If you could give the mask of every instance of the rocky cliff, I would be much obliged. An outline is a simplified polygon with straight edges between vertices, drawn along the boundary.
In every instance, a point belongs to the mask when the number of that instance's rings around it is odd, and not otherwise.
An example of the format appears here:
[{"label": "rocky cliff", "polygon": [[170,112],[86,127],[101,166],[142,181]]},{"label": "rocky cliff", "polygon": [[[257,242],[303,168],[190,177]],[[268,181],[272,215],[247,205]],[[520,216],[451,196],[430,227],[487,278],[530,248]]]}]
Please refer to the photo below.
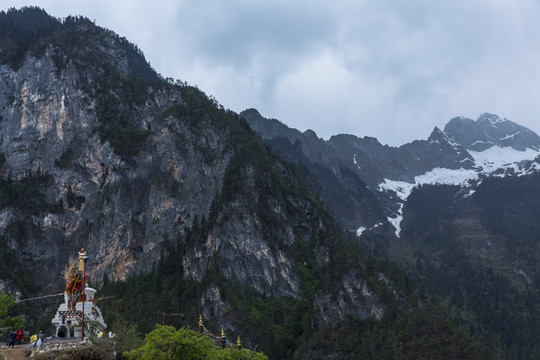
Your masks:
[{"label": "rocky cliff", "polygon": [[[27,53],[19,68],[15,69],[4,63],[0,68],[0,80],[2,115],[0,148],[5,158],[2,170],[3,178],[16,184],[41,173],[35,194],[21,192],[21,201],[9,201],[1,212],[1,231],[9,246],[30,266],[40,261],[46,274],[58,275],[73,250],[84,246],[91,255],[89,265],[92,277],[99,278],[106,272],[122,280],[129,272],[147,269],[159,252],[159,244],[183,231],[195,215],[207,213],[214,195],[220,184],[230,156],[223,153],[226,139],[215,126],[204,126],[206,119],[192,128],[165,111],[181,99],[180,91],[173,88],[146,88],[143,104],[121,102],[122,90],[110,84],[98,73],[95,65],[89,64],[84,74],[80,73],[74,59],[69,59],[63,50],[50,45],[40,54]],[[101,30],[101,37],[90,47],[82,50],[99,52],[98,56],[105,58],[108,71],[126,71],[127,56],[113,36]],[[104,91],[102,96],[115,102],[118,112],[125,111],[126,123],[121,125],[107,123],[101,101],[93,92]],[[134,156],[111,144],[111,136],[119,143],[135,141],[138,131],[145,137]],[[82,34],[100,29],[86,30],[85,20],[72,24]],[[66,58],[66,65],[59,70],[53,58]],[[48,277],[37,277],[45,284],[59,285]],[[87,88],[101,81],[99,89]],[[219,159],[207,160],[219,154]]]},{"label": "rocky cliff", "polygon": [[[264,208],[278,224],[274,231],[282,244],[293,244],[295,233],[293,227],[303,225],[305,229],[301,235],[309,242],[328,220],[321,219],[313,203],[302,198],[292,197],[279,200],[261,193],[261,181],[272,187],[272,182],[294,177],[282,167],[274,178],[258,174],[256,166],[238,158],[243,151],[240,145],[234,143],[245,129],[232,113],[223,109],[195,88],[182,84],[169,84],[147,68],[147,74],[137,73],[132,57],[139,61],[142,55],[122,39],[82,18],[69,18],[62,24],[58,21],[52,29],[23,28],[22,32],[43,31],[38,39],[30,43],[19,63],[0,65],[0,103],[2,113],[0,149],[3,155],[2,174],[5,185],[5,199],[1,211],[0,234],[26,270],[35,273],[39,285],[57,289],[61,284],[60,274],[74,250],[84,247],[90,255],[88,266],[91,278],[100,282],[105,273],[111,280],[124,280],[129,273],[148,272],[168,244],[182,237],[197,219],[209,219],[212,204],[219,202],[220,208],[213,208],[211,229],[205,242],[191,247],[182,260],[187,276],[201,280],[210,259],[215,255],[225,276],[250,285],[263,294],[298,296],[300,279],[291,258],[286,252],[273,248],[263,226],[254,205]],[[227,171],[235,171],[231,193],[226,200],[219,201]],[[300,212],[300,217],[291,220],[283,207],[290,204]],[[9,52],[9,33],[5,33],[2,52]],[[257,136],[248,132],[247,141]],[[28,8],[25,12],[40,12]]]}]

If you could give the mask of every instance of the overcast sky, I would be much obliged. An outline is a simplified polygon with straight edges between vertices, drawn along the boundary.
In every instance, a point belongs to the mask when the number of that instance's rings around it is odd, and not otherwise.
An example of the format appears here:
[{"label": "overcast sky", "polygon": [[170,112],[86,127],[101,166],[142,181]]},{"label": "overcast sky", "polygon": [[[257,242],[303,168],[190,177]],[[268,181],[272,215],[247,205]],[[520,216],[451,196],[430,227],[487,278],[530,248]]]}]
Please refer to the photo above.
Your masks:
[{"label": "overcast sky", "polygon": [[463,116],[475,119],[483,112],[494,113],[540,132],[540,0],[478,0],[474,1],[396,0],[284,0],[156,0],[152,1],[124,0],[46,0],[40,1],[0,0],[2,10],[29,5],[42,7],[53,16],[83,15],[127,38],[141,49],[152,66],[163,76],[186,81],[213,96],[225,107],[239,112],[253,106],[264,116],[278,119],[291,127],[301,130],[312,129],[323,139],[339,133],[377,137],[383,144],[400,145],[413,140],[427,138],[434,126],[443,127],[451,117]]}]

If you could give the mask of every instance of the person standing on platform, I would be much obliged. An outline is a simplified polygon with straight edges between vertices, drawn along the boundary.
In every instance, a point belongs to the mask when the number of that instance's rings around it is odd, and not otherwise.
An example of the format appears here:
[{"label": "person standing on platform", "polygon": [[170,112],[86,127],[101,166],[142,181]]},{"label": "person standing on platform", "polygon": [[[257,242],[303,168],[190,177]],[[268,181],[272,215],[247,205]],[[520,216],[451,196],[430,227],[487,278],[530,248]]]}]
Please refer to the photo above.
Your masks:
[{"label": "person standing on platform", "polygon": [[14,329],[12,329],[9,334],[9,343],[8,347],[14,348],[15,343],[16,341],[17,335]]},{"label": "person standing on platform", "polygon": [[42,331],[39,331],[39,332],[37,336],[37,344],[36,344],[38,348],[39,349],[43,343],[45,339],[45,336]]}]

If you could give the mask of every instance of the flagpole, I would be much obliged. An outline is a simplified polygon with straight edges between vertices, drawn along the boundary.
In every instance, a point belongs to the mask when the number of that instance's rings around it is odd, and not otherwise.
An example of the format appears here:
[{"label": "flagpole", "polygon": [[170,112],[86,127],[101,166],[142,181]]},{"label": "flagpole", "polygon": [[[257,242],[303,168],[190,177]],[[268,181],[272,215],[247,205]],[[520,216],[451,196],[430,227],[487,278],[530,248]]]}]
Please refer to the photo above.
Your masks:
[{"label": "flagpole", "polygon": [[86,264],[88,260],[88,257],[83,248],[80,254],[79,252],[79,255],[83,255],[81,259],[83,260],[83,293],[82,298],[83,302],[82,307],[82,320],[81,337],[81,341],[85,340],[84,339],[84,327],[85,309],[86,295],[85,297],[86,279]]}]

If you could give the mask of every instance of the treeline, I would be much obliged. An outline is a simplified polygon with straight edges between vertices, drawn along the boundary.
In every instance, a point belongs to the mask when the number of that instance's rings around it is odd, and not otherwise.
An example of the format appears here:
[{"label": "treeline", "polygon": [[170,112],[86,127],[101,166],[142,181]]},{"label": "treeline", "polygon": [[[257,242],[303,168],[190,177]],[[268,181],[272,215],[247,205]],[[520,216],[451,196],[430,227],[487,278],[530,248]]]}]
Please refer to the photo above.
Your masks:
[{"label": "treeline", "polygon": [[[106,35],[115,39],[126,53],[132,76],[147,79],[156,79],[158,75],[145,60],[143,52],[135,45],[131,43],[125,38],[119,36],[112,31],[97,26],[88,18],[81,16],[69,16],[63,19],[55,18],[39,7],[31,7],[11,8],[6,12],[0,11],[0,46],[3,50],[0,54],[0,61],[7,64],[16,70],[20,67],[27,53],[40,58],[47,47],[60,48],[62,54],[57,53],[56,62],[57,66],[66,64],[66,60],[77,62],[86,59],[93,63],[99,63],[99,52],[93,52],[94,41]],[[66,55],[67,60],[60,55]]]}]

